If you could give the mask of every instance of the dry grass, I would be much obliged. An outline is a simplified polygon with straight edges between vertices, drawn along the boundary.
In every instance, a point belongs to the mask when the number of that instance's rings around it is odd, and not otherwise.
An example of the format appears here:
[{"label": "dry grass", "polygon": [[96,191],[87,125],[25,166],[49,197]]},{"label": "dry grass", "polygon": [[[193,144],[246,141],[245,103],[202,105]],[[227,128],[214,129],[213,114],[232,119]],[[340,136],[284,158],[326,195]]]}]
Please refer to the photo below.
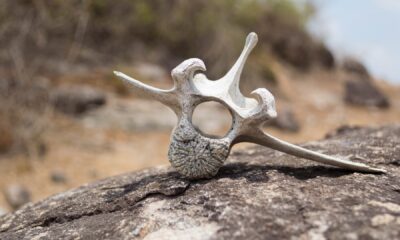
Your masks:
[{"label": "dry grass", "polygon": [[3,90],[0,99],[0,115],[2,116],[0,122],[0,146],[1,152],[22,152],[30,156],[35,156],[44,151],[44,143],[42,137],[43,130],[48,126],[47,112],[49,111],[47,103],[47,94],[44,89],[41,89],[36,86],[14,86],[7,90]]}]

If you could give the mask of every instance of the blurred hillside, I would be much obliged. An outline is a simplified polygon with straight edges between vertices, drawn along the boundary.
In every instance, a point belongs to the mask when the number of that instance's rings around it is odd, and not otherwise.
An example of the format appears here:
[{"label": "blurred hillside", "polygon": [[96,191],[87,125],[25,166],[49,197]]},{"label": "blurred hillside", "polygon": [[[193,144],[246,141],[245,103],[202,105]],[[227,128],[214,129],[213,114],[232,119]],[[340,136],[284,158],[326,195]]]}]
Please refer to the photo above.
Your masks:
[{"label": "blurred hillside", "polygon": [[[67,68],[64,64],[88,64],[92,66],[136,60],[156,62],[167,68],[173,67],[183,59],[195,56],[202,58],[213,68],[212,74],[217,75],[222,73],[242,45],[242,39],[251,31],[257,32],[262,40],[260,55],[265,55],[270,52],[301,68],[308,68],[314,62],[321,62],[325,65],[332,66],[332,59],[321,60],[327,52],[323,45],[316,43],[304,30],[304,26],[314,11],[311,5],[300,6],[293,4],[290,0],[244,1],[225,0],[216,2],[174,0],[169,2],[153,0],[122,0],[117,3],[111,1],[99,0],[75,1],[2,1],[1,6],[1,28],[2,36],[1,45],[13,47],[3,52],[1,60],[5,64],[13,65],[8,55],[13,54],[21,58],[31,60],[37,71],[44,70],[52,72]],[[64,66],[58,66],[59,61],[63,62]],[[290,50],[297,49],[297,55]]]},{"label": "blurred hillside", "polygon": [[[10,185],[20,183],[31,196],[28,200],[37,200],[51,194],[98,178],[165,163],[170,131],[176,120],[172,112],[160,104],[138,98],[130,93],[128,88],[112,75],[112,69],[120,70],[138,79],[161,88],[172,87],[169,71],[186,58],[195,57],[203,59],[207,67],[207,74],[211,79],[220,77],[234,63],[242,48],[246,35],[253,30],[259,35],[259,43],[245,67],[240,87],[245,94],[261,86],[270,89],[276,97],[279,118],[266,126],[266,130],[282,138],[297,142],[320,138],[337,127],[344,125],[376,125],[400,121],[400,88],[374,79],[360,61],[349,58],[342,62],[335,61],[334,54],[319,40],[312,37],[304,28],[316,10],[311,4],[295,4],[292,0],[202,1],[121,0],[117,1],[97,0],[47,1],[8,0],[0,2],[0,165],[0,186],[4,194],[0,196],[0,208],[12,209],[7,193]],[[225,116],[218,105],[199,110],[199,126],[220,134],[229,124],[229,116]]]},{"label": "blurred hillside", "polygon": [[[216,78],[225,72],[232,63],[242,47],[244,37],[251,31],[257,32],[261,40],[257,51],[250,60],[244,77],[250,79],[243,88],[246,93],[259,86],[272,87],[276,78],[273,67],[274,62],[279,59],[299,69],[306,70],[317,64],[330,68],[334,65],[333,56],[322,44],[312,39],[303,28],[313,11],[312,5],[298,6],[289,1],[235,1],[227,0],[215,2],[195,1],[168,1],[122,0],[116,4],[111,1],[100,0],[80,1],[1,1],[0,6],[0,31],[1,35],[0,68],[2,83],[1,91],[9,103],[3,104],[3,112],[11,112],[7,107],[15,105],[23,109],[22,117],[14,116],[2,121],[2,131],[7,132],[10,124],[21,126],[25,132],[24,126],[38,125],[31,138],[37,139],[42,128],[35,118],[42,116],[46,106],[48,89],[58,84],[56,77],[95,73],[100,67],[110,74],[112,69],[122,66],[131,66],[136,62],[148,62],[159,65],[164,69],[171,69],[186,58],[197,57],[202,58],[209,67],[208,73],[211,78]],[[12,133],[4,133],[12,139],[2,141],[4,145],[13,145],[23,149],[30,140],[28,135],[23,138]],[[124,87],[109,76],[104,85],[119,92],[126,91]],[[27,119],[26,112],[33,114],[32,119]],[[98,79],[87,84],[100,84]],[[4,149],[11,146],[4,146],[0,149]]]}]

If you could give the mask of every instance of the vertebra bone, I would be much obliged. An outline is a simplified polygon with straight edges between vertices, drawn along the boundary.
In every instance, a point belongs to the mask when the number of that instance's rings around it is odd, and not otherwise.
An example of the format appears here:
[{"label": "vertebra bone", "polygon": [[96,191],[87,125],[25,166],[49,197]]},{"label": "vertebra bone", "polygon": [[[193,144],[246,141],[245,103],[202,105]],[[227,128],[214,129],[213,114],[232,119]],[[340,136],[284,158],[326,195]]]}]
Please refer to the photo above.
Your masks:
[{"label": "vertebra bone", "polygon": [[[243,97],[239,89],[240,77],[243,67],[248,56],[257,43],[257,37],[256,33],[249,33],[243,51],[233,66],[223,78],[214,81],[210,80],[203,74],[197,72],[207,70],[202,60],[195,58],[186,60],[173,69],[171,73],[175,86],[169,90],[162,90],[142,83],[120,72],[113,72],[120,78],[132,86],[135,92],[148,98],[158,100],[172,109],[178,117],[178,123],[173,131],[168,155],[172,166],[181,174],[191,179],[214,177],[226,159],[233,145],[240,142],[251,142],[275,149],[295,156],[356,171],[378,173],[384,173],[386,170],[370,167],[361,163],[357,163],[333,157],[306,149],[283,141],[263,132],[261,128],[261,124],[276,117],[275,102],[273,95],[266,89],[261,88],[251,92],[255,99]],[[206,135],[192,125],[192,115],[196,106],[206,101],[216,101],[226,106],[232,114],[232,128],[224,137],[219,139]]]}]

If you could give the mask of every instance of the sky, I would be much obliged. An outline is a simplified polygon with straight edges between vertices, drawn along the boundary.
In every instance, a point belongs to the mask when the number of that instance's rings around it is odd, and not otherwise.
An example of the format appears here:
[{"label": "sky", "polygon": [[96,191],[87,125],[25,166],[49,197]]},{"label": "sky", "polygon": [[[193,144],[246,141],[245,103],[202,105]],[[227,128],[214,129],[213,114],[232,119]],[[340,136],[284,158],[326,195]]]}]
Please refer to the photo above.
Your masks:
[{"label": "sky", "polygon": [[317,14],[310,23],[309,27],[312,33],[323,39],[326,44],[333,50],[338,57],[351,56],[355,57],[361,60],[375,77],[400,85],[400,0],[336,0],[332,1],[324,0],[311,0],[317,8]]}]

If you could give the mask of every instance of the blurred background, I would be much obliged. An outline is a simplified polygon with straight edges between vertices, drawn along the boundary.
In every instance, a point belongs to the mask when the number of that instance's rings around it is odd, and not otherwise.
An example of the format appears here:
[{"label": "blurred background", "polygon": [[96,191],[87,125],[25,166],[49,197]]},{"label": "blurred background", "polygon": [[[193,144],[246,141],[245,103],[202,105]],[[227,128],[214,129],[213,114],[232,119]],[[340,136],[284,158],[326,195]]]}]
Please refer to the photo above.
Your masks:
[{"label": "blurred background", "polygon": [[[400,122],[400,46],[400,32],[395,29],[400,21],[400,5],[397,0],[335,1],[277,0],[228,0],[214,1],[192,0],[122,0],[118,1],[104,0],[1,0],[0,8],[0,214],[16,209],[26,202],[37,201],[50,195],[108,176],[168,163],[167,156],[169,136],[177,118],[169,109],[156,102],[138,98],[111,73],[118,70],[155,87],[170,88],[173,84],[168,72],[186,58],[195,57],[203,59],[207,67],[207,75],[211,80],[221,77],[235,61],[242,49],[246,35],[252,31],[258,33],[259,43],[246,64],[241,81],[242,92],[246,95],[257,87],[269,88],[277,100],[278,119],[265,125],[265,130],[281,138],[297,143],[320,139],[341,126],[373,126]],[[203,131],[223,136],[230,125],[230,114],[217,104],[199,105],[193,120]],[[233,151],[249,146],[240,144]]]}]

